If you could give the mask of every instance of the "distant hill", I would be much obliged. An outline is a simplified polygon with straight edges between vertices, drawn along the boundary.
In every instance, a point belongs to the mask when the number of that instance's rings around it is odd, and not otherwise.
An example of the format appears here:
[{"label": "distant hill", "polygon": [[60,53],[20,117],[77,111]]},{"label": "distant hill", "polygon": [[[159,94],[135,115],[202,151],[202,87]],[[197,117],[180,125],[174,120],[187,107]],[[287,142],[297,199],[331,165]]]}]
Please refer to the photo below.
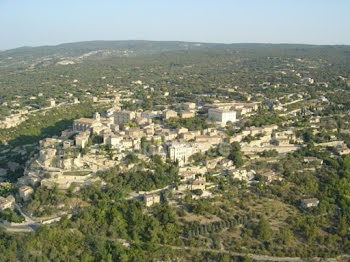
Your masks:
[{"label": "distant hill", "polygon": [[243,43],[237,44],[226,44],[204,43],[192,42],[170,41],[153,41],[131,40],[125,41],[93,41],[70,43],[62,44],[54,46],[24,47],[4,51],[0,53],[0,68],[34,68],[52,65],[63,65],[79,63],[84,60],[95,59],[102,59],[114,57],[129,57],[158,54],[166,52],[176,51],[197,50],[251,49],[309,49],[321,46],[292,44],[247,44]]},{"label": "distant hill", "polygon": [[112,57],[130,57],[134,56],[158,54],[163,52],[185,50],[195,50],[214,47],[216,44],[189,43],[185,42],[178,42],[136,41],[89,41],[87,42],[82,42],[62,44],[54,46],[24,47],[8,50],[0,53],[0,67],[35,67],[56,64],[67,64],[78,63],[86,59],[100,59]]}]

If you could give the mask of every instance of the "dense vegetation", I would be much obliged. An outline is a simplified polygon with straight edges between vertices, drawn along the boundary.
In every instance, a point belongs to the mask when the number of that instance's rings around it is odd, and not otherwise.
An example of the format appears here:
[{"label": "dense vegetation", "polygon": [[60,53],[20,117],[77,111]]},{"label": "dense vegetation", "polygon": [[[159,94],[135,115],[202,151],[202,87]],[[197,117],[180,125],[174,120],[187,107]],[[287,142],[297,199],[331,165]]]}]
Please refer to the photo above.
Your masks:
[{"label": "dense vegetation", "polygon": [[49,112],[43,113],[38,113],[31,117],[27,120],[20,124],[19,126],[8,129],[0,129],[0,141],[9,143],[14,146],[19,145],[27,144],[31,144],[37,142],[42,139],[46,137],[51,137],[55,135],[59,135],[61,131],[65,130],[72,125],[73,120],[84,116],[88,117],[89,116],[91,117],[93,113],[101,109],[94,107],[90,102],[83,103],[50,110]]},{"label": "dense vegetation", "polygon": [[[99,172],[99,176],[110,185],[111,185],[123,188],[125,190],[140,191],[149,191],[164,187],[168,185],[172,184],[178,181],[178,168],[172,163],[164,163],[157,155],[154,160],[150,163],[142,163],[131,169],[126,171],[120,170],[119,167],[110,169],[107,171]],[[138,160],[134,160],[135,164],[139,162]]]},{"label": "dense vegetation", "polygon": [[203,118],[196,116],[198,117],[186,118],[185,119],[179,118],[171,118],[166,120],[167,125],[171,126],[170,127],[175,129],[176,128],[184,127],[188,129],[190,131],[198,130],[202,130],[207,128],[210,126]]}]

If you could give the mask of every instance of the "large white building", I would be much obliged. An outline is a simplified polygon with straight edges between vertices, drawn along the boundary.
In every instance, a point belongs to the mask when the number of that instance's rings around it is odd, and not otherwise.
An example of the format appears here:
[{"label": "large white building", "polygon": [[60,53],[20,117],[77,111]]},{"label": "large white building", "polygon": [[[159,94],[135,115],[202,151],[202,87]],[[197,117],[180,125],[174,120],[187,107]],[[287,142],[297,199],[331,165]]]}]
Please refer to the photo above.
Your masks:
[{"label": "large white building", "polygon": [[208,119],[213,121],[222,123],[226,124],[228,121],[235,122],[236,120],[236,112],[231,110],[224,109],[210,108],[208,111]]}]

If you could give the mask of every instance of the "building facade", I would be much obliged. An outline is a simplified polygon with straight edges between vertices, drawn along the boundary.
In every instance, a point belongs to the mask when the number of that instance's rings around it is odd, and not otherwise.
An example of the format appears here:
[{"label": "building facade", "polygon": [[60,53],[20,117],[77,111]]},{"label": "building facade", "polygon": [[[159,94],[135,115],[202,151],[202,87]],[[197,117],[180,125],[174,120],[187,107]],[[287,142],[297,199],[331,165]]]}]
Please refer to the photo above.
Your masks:
[{"label": "building facade", "polygon": [[114,112],[114,123],[118,125],[121,125],[128,122],[132,121],[136,117],[136,113],[132,111],[116,111],[118,112]]},{"label": "building facade", "polygon": [[236,122],[236,112],[234,111],[223,109],[214,109],[210,108],[208,111],[208,119],[217,122],[225,124],[230,121],[232,122]]},{"label": "building facade", "polygon": [[176,111],[171,110],[167,110],[163,112],[163,118],[165,119],[174,118],[178,117],[178,115]]},{"label": "building facade", "polygon": [[174,142],[176,143],[172,143],[168,148],[169,156],[171,160],[175,162],[176,161],[178,162],[180,166],[182,166],[188,162],[188,158],[192,155],[192,148],[186,143]]}]

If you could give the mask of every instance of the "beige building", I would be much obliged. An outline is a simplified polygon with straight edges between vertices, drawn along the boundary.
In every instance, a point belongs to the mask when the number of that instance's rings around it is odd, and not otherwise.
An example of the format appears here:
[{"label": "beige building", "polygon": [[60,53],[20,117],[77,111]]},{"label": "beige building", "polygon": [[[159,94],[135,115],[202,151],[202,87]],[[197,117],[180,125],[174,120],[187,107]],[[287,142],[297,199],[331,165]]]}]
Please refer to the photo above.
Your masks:
[{"label": "beige building", "polygon": [[56,144],[61,142],[61,140],[56,138],[46,138],[42,140],[39,143],[41,149],[46,148],[54,148]]},{"label": "beige building", "polygon": [[5,198],[0,196],[0,211],[2,211],[9,208],[9,209],[13,209],[15,202],[15,198],[11,195],[10,195]]},{"label": "beige building", "polygon": [[156,194],[146,194],[142,197],[144,198],[144,202],[147,207],[152,206],[152,205],[160,203],[160,195]]},{"label": "beige building", "polygon": [[135,127],[136,128],[130,128],[130,129],[126,131],[127,135],[128,135],[133,138],[142,138],[144,136],[144,132],[140,129]]},{"label": "beige building", "polygon": [[200,177],[196,178],[192,183],[191,186],[191,190],[200,190],[204,191],[205,189],[205,185],[206,181],[205,177]]},{"label": "beige building", "polygon": [[184,127],[179,127],[181,128],[176,129],[176,131],[178,135],[183,134],[188,132],[188,129]]},{"label": "beige building", "polygon": [[196,108],[196,104],[192,102],[185,102],[187,103],[183,103],[182,106],[185,110],[194,110]]},{"label": "beige building", "polygon": [[275,139],[273,140],[275,144],[276,142],[278,146],[287,146],[291,144],[289,142],[291,141],[287,138],[278,138],[280,139]]},{"label": "beige building", "polygon": [[316,157],[304,157],[303,162],[306,163],[316,163],[320,165],[324,164],[323,163],[323,160]]},{"label": "beige building", "polygon": [[131,139],[125,138],[127,139],[123,139],[121,142],[121,145],[123,149],[129,149],[133,148],[133,140]]},{"label": "beige building", "polygon": [[136,117],[136,113],[132,111],[116,111],[118,112],[114,112],[114,123],[118,125],[121,125],[128,122],[132,121]]},{"label": "beige building", "polygon": [[344,142],[342,145],[340,145],[336,146],[336,150],[339,155],[341,155],[350,154],[350,150]]},{"label": "beige building", "polygon": [[179,176],[182,181],[184,181],[192,179],[194,180],[196,175],[201,174],[199,175],[203,175],[207,172],[207,168],[206,167],[196,166],[189,166],[185,167],[180,167],[179,170]]},{"label": "beige building", "polygon": [[155,117],[159,116],[160,111],[145,111],[141,113],[141,115],[143,118],[152,119],[157,118]]},{"label": "beige building", "polygon": [[287,130],[285,131],[277,132],[273,132],[272,134],[272,138],[277,139],[277,140],[279,139],[283,139],[281,138],[285,139],[294,140],[296,139],[296,137],[293,131],[291,130]]},{"label": "beige building", "polygon": [[195,139],[196,142],[203,142],[207,143],[211,145],[215,145],[221,143],[222,139],[220,136],[216,135],[211,136],[205,135],[197,135]]},{"label": "beige building", "polygon": [[56,104],[54,99],[49,99],[48,101],[50,105],[50,107],[55,107]]},{"label": "beige building", "polygon": [[180,115],[182,119],[183,118],[191,118],[195,116],[195,113],[194,112],[186,111],[182,111]]},{"label": "beige building", "polygon": [[83,131],[90,131],[93,126],[96,126],[96,124],[99,124],[97,120],[95,119],[85,118],[81,118],[73,121],[73,131],[78,131],[76,132]]},{"label": "beige building", "polygon": [[236,110],[244,108],[244,113],[249,113],[253,111],[257,111],[258,109],[258,103],[253,102],[249,103],[229,102],[231,103],[221,103],[209,104],[205,104],[204,107],[209,109],[211,108],[231,110],[236,111]]},{"label": "beige building", "polygon": [[41,164],[45,166],[45,167],[49,167],[51,164],[56,155],[57,151],[55,148],[48,148],[44,149],[41,149],[39,153],[39,156],[38,161],[42,163]]},{"label": "beige building", "polygon": [[266,171],[268,172],[264,172],[260,174],[261,176],[265,181],[270,183],[271,182],[275,180],[280,180],[280,179],[275,172],[271,171]]},{"label": "beige building", "polygon": [[18,189],[19,195],[24,201],[25,201],[29,200],[31,195],[35,192],[34,191],[32,187],[28,186],[22,186]]},{"label": "beige building", "polygon": [[63,141],[63,149],[67,149],[71,147],[72,145],[72,141],[70,140],[67,140]]},{"label": "beige building", "polygon": [[163,112],[163,118],[165,119],[174,118],[178,117],[178,115],[176,111],[171,110],[167,110]]},{"label": "beige building", "polygon": [[106,133],[104,134],[103,135],[103,143],[106,145],[110,145],[114,148],[119,147],[121,143],[122,137],[118,136],[113,133]]},{"label": "beige building", "polygon": [[154,136],[155,133],[154,128],[155,127],[149,126],[145,127],[143,130],[145,135],[149,137]]},{"label": "beige building", "polygon": [[203,153],[207,151],[211,148],[211,144],[205,141],[203,142],[195,142],[191,143],[192,153],[192,154],[199,153]]},{"label": "beige building", "polygon": [[180,138],[186,141],[188,141],[194,139],[196,135],[194,132],[187,132],[185,133],[181,133],[179,136]]},{"label": "beige building", "polygon": [[89,136],[90,136],[90,132],[88,131],[84,131],[86,132],[81,132],[76,135],[75,140],[75,145],[78,147],[85,148],[88,142]]},{"label": "beige building", "polygon": [[178,136],[177,132],[173,131],[168,131],[163,133],[165,140],[169,141],[173,140]]},{"label": "beige building", "polygon": [[302,199],[301,202],[301,207],[305,209],[313,207],[317,207],[319,203],[319,200],[316,198],[312,198],[308,199]]}]

